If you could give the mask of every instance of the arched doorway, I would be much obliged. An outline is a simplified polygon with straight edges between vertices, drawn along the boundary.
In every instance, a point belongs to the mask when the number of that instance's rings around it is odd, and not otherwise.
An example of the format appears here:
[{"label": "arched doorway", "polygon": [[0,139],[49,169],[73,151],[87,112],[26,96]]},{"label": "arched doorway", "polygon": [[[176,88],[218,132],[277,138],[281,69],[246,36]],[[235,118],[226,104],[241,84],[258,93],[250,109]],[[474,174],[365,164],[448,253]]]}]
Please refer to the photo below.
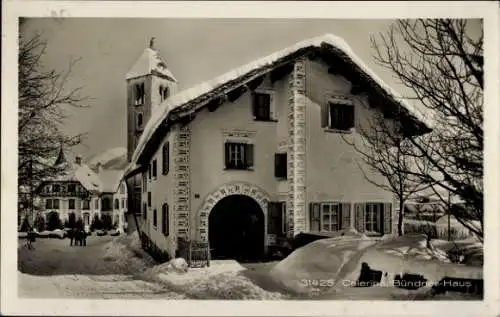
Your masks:
[{"label": "arched doorway", "polygon": [[209,222],[208,231],[212,258],[231,258],[241,260],[245,260],[258,259],[264,255],[265,220],[264,213],[258,202],[249,196],[236,194],[227,196],[218,201],[212,209],[209,216]]}]

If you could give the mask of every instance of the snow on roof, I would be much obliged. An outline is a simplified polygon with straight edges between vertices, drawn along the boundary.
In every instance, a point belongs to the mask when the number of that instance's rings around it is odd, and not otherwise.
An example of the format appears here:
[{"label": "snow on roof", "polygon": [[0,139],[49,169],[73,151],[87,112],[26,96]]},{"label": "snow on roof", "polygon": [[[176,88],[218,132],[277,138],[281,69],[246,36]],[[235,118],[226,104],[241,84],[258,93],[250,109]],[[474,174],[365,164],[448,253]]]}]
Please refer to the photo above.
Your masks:
[{"label": "snow on roof", "polygon": [[155,73],[166,76],[173,81],[178,82],[168,68],[164,60],[160,57],[158,52],[150,48],[146,48],[143,53],[129,71],[126,75],[126,80],[139,77]]},{"label": "snow on roof", "polygon": [[103,170],[99,172],[98,176],[101,182],[101,189],[100,187],[101,192],[113,193],[116,192],[121,181],[122,180],[123,172],[122,170]]},{"label": "snow on roof", "polygon": [[[327,44],[345,53],[358,68],[368,76],[372,78],[383,90],[420,121],[429,127],[432,126],[430,119],[414,107],[409,104],[395,91],[390,87],[371,70],[359,57],[354,54],[349,46],[342,38],[329,34],[323,35],[299,42],[291,46],[232,70],[220,76],[178,93],[167,99],[153,110],[152,116],[147,123],[132,157],[131,163],[127,168],[127,174],[137,167],[137,161],[148,141],[153,135],[156,130],[173,110],[178,109],[191,102],[234,80],[244,76],[255,70],[263,69],[262,73],[266,73],[276,62],[303,49],[310,48],[320,48],[323,44]],[[260,75],[260,73],[247,80],[250,80]]]}]

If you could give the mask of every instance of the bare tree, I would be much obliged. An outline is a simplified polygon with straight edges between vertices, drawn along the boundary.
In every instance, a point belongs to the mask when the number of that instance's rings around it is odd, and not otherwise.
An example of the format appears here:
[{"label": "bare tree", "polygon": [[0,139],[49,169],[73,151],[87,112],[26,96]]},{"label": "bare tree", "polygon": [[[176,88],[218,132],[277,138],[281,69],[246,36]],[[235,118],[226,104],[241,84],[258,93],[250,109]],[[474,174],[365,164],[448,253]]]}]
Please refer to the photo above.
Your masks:
[{"label": "bare tree", "polygon": [[[463,201],[469,212],[454,214],[458,221],[481,239],[483,238],[483,50],[483,33],[481,21],[438,19],[421,19],[417,20],[400,20],[386,33],[372,38],[376,61],[381,65],[391,70],[403,85],[409,88],[410,96],[404,96],[417,102],[425,109],[427,116],[433,121],[433,132],[414,138],[405,138],[411,146],[402,148],[401,155],[409,157],[413,164],[405,172],[418,183],[427,184],[443,202],[447,204],[447,198],[440,193],[447,192]],[[473,220],[479,221],[480,227],[475,226]]]},{"label": "bare tree", "polygon": [[21,20],[21,29],[19,41],[18,96],[19,94],[18,113],[18,186],[32,188],[41,180],[56,175],[62,171],[63,166],[54,166],[60,147],[69,147],[80,143],[82,135],[68,136],[62,131],[61,127],[66,116],[66,107],[75,107],[79,108],[86,107],[85,102],[88,98],[81,96],[81,88],[71,89],[65,88],[76,60],[70,60],[68,71],[60,73],[54,70],[44,70],[42,59],[46,49],[46,43],[39,34],[26,38],[22,35],[24,24]]},{"label": "bare tree", "polygon": [[[412,143],[408,138],[404,137],[398,122],[386,120],[382,115],[375,114],[365,121],[366,125],[358,129],[363,138],[350,139],[344,136],[344,141],[353,147],[360,156],[362,162],[356,163],[366,180],[377,187],[387,191],[393,193],[398,200],[399,209],[398,214],[398,235],[403,236],[404,207],[409,198],[429,187],[429,184],[425,183],[416,175],[411,172],[415,163],[415,157],[407,154],[413,152]],[[371,171],[366,171],[367,167]]]}]

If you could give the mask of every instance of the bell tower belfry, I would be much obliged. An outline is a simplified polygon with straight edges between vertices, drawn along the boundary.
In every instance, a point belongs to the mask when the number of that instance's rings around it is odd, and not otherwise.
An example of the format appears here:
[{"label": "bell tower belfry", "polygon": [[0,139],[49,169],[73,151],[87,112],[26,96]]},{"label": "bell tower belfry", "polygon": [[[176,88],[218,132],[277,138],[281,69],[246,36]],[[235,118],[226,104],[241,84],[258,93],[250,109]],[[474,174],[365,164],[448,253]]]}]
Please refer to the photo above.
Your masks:
[{"label": "bell tower belfry", "polygon": [[126,75],[127,89],[127,155],[129,162],[143,130],[149,119],[153,110],[157,106],[171,95],[177,92],[177,81],[156,49],[154,37],[150,39],[149,45],[144,51]]},{"label": "bell tower belfry", "polygon": [[[126,74],[127,96],[127,159],[130,163],[134,151],[138,143],[140,137],[156,106],[160,105],[166,99],[177,92],[177,81],[167,66],[166,62],[160,56],[156,48],[155,38],[150,39],[149,44],[137,60]],[[129,211],[133,210],[137,213],[141,213],[141,179],[139,175],[129,181]]]}]

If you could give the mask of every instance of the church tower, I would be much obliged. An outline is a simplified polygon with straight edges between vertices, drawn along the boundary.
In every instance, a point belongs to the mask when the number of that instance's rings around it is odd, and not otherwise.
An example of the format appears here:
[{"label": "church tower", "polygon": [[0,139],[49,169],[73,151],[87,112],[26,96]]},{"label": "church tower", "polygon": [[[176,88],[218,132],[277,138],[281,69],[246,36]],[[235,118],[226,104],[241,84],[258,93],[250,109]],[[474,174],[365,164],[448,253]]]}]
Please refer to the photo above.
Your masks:
[{"label": "church tower", "polygon": [[[154,109],[166,99],[177,92],[177,81],[167,66],[165,61],[161,58],[155,46],[155,37],[150,40],[149,46],[145,49],[126,75],[127,93],[127,160],[130,161],[139,139]],[[139,175],[132,180],[129,189],[129,210],[135,210],[136,213],[140,213],[140,194],[140,177]]]},{"label": "church tower", "polygon": [[155,47],[155,38],[152,38],[149,45],[135,63],[126,75],[127,87],[127,135],[127,157],[129,162],[144,128],[151,116],[152,110],[171,95],[177,92],[177,81],[158,52]]}]

